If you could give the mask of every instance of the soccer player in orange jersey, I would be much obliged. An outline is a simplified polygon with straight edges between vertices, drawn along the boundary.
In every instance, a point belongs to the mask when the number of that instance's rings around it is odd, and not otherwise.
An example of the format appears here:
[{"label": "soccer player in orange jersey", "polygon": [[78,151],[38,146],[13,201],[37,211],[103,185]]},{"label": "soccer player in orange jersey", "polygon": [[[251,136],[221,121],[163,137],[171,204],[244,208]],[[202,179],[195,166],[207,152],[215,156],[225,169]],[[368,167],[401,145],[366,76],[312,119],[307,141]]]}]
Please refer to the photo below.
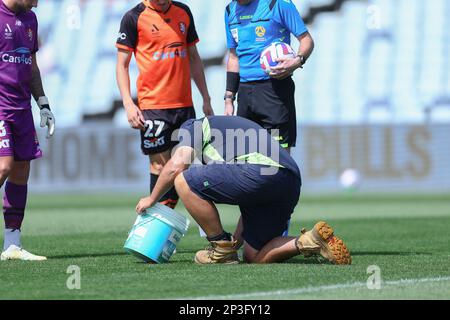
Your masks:
[{"label": "soccer player in orange jersey", "polygon": [[[170,158],[171,151],[177,141],[171,141],[172,133],[182,125],[185,121],[196,117],[192,101],[191,82],[192,77],[203,98],[203,110],[206,115],[213,115],[202,62],[196,47],[199,40],[192,15],[188,6],[179,2],[167,0],[144,0],[125,14],[122,20],[116,45],[118,49],[117,66],[117,80],[130,126],[141,131],[141,148],[144,154],[150,156],[150,192],[155,185],[161,170]],[[137,80],[138,98],[138,105],[134,103],[130,91],[129,63],[134,52],[140,74]],[[173,208],[177,205],[178,197],[174,187],[161,198],[160,202]]]}]

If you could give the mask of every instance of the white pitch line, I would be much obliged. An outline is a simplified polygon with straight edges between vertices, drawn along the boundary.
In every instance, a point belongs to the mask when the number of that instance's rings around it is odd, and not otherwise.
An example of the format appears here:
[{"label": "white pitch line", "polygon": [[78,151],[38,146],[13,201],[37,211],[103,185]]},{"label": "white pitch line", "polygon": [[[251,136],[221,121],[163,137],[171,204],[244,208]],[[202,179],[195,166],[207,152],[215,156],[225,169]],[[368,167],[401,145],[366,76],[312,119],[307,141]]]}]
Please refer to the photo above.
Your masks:
[{"label": "white pitch line", "polygon": [[[214,295],[198,297],[193,297],[175,298],[178,300],[227,300],[246,299],[258,297],[289,295],[295,295],[312,293],[330,290],[334,290],[354,288],[362,288],[367,286],[367,282],[355,282],[353,283],[340,284],[312,287],[308,287],[284,290],[266,291],[247,293],[227,295]],[[381,286],[393,286],[410,285],[428,283],[450,281],[450,276],[448,277],[431,278],[409,279],[404,279],[392,281],[383,281]]]}]

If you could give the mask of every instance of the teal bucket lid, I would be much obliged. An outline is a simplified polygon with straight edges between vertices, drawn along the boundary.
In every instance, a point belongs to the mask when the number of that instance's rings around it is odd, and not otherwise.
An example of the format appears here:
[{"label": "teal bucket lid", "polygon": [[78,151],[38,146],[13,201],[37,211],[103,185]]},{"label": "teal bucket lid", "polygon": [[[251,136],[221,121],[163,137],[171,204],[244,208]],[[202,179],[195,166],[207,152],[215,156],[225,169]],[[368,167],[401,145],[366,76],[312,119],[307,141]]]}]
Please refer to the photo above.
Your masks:
[{"label": "teal bucket lid", "polygon": [[184,235],[187,231],[190,224],[190,220],[185,216],[178,213],[174,210],[164,205],[157,203],[152,207],[146,210],[144,214],[138,217],[135,223],[135,228],[139,224],[143,224],[147,223],[149,219],[157,219],[171,226],[179,231]]}]

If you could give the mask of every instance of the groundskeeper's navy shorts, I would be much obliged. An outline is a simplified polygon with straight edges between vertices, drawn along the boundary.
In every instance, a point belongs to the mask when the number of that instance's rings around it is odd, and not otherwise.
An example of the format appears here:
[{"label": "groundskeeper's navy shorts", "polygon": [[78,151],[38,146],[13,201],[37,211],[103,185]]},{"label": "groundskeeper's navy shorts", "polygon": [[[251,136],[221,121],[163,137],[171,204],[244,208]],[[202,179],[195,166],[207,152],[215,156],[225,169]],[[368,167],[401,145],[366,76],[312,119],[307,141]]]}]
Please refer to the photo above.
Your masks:
[{"label": "groundskeeper's navy shorts", "polygon": [[220,204],[238,205],[242,216],[244,229],[243,236],[245,241],[254,249],[259,250],[272,239],[281,235],[286,229],[292,213],[299,200],[301,185],[301,178],[289,170],[282,168],[277,168],[276,173],[267,175],[261,170],[269,167],[253,164],[216,164],[192,166],[183,173],[186,181],[193,192],[203,199]]}]

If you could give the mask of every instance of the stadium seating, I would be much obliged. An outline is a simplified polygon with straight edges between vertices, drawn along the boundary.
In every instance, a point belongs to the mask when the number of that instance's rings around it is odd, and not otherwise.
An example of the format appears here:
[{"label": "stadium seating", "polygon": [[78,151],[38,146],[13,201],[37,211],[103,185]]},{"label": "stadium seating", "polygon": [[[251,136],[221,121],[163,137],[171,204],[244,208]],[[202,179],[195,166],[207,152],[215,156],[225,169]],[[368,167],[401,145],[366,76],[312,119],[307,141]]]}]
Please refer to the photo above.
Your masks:
[{"label": "stadium seating", "polygon": [[[298,120],[303,123],[320,123],[401,122],[421,122],[428,117],[435,120],[450,121],[450,2],[446,0],[425,1],[421,0],[374,0],[370,1],[352,0],[347,1],[327,0],[294,0],[303,17],[311,18],[309,27],[316,43],[315,52],[305,68],[295,74],[297,88]],[[49,0],[40,2],[37,11],[40,26],[41,48],[38,56],[42,71],[46,90],[55,111],[59,126],[76,126],[81,124],[86,116],[110,113],[116,100],[120,100],[115,78],[115,62],[116,50],[114,46],[121,18],[126,11],[134,6],[140,0]],[[224,61],[226,52],[223,19],[224,8],[228,0],[182,0],[192,8],[200,38],[199,49],[204,60]],[[208,66],[207,77],[215,108],[218,113],[222,111],[225,73],[223,64]],[[312,8],[324,7],[339,3],[338,11],[325,10],[314,15],[313,20],[309,15]],[[194,88],[194,98],[197,109],[201,115],[201,98]],[[127,125],[125,117],[115,117],[114,124]],[[136,79],[138,71],[134,62],[131,69],[132,79]],[[137,93],[133,84],[132,93]]]}]

